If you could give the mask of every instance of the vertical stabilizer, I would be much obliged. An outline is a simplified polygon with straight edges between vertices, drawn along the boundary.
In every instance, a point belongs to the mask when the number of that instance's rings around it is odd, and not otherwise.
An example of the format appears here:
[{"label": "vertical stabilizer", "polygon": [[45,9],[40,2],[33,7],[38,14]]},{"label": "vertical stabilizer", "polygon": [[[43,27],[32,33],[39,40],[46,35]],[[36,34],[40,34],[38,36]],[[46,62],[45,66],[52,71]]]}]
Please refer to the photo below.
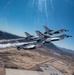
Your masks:
[{"label": "vertical stabilizer", "polygon": [[48,27],[44,26],[43,26],[45,30],[45,32],[53,31],[54,30],[50,30]]},{"label": "vertical stabilizer", "polygon": [[31,37],[31,36],[28,32],[24,32],[26,36],[27,37]]},{"label": "vertical stabilizer", "polygon": [[37,30],[38,31],[35,31],[38,37],[39,36],[41,38],[45,37],[44,36],[44,34]]}]

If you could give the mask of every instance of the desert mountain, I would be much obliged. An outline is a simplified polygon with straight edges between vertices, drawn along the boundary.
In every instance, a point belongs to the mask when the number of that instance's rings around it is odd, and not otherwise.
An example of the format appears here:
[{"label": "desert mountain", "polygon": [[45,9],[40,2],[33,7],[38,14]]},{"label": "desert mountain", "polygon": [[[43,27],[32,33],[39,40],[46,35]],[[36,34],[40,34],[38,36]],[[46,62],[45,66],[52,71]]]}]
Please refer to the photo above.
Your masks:
[{"label": "desert mountain", "polygon": [[3,31],[0,31],[0,40],[5,39],[16,39],[21,37],[16,35]]}]

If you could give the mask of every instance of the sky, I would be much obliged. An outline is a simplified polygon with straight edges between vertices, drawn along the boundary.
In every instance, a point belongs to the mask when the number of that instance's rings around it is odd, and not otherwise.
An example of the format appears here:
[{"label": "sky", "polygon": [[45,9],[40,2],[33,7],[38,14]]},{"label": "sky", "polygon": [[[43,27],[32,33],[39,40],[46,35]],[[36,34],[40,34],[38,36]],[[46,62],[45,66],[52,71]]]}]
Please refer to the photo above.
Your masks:
[{"label": "sky", "polygon": [[[68,29],[69,31],[70,32],[66,32],[63,34],[68,34],[73,36],[72,38],[70,38],[59,41],[54,42],[55,45],[66,48],[74,50],[74,44],[73,40],[74,42],[74,0],[0,0],[0,30],[15,34],[20,36],[24,36],[25,38],[25,36],[24,32],[28,32],[33,35],[36,35],[35,30],[40,30],[43,34],[44,30],[43,27],[44,25],[51,29],[56,30],[63,29],[61,28],[65,29]],[[56,36],[61,35],[59,34],[57,35],[53,35]]]}]

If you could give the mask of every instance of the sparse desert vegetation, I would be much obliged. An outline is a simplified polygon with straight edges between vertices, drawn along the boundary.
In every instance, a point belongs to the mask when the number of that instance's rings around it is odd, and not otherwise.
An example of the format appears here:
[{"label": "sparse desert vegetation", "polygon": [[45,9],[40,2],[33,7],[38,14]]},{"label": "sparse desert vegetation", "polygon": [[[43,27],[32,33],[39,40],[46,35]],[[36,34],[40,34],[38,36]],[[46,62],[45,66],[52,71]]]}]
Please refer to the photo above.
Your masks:
[{"label": "sparse desert vegetation", "polygon": [[32,50],[21,50],[19,51],[15,48],[7,48],[3,49],[5,51],[1,53],[0,54],[1,61],[3,61],[4,65],[5,68],[12,68],[17,69],[32,70],[38,70],[38,66],[44,66],[45,64],[52,65],[58,69],[66,75],[71,75],[74,71],[74,59],[72,58],[66,58],[66,56],[61,54],[53,54],[52,52],[48,52],[48,50],[43,49],[45,48],[40,48]]}]

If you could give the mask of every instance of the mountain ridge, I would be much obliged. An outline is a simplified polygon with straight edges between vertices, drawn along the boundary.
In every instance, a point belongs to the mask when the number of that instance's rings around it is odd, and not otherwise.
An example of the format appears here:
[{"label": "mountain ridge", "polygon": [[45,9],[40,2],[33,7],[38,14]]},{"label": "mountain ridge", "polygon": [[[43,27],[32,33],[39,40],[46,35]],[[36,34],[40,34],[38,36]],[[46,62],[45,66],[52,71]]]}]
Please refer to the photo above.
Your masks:
[{"label": "mountain ridge", "polygon": [[22,37],[11,33],[0,30],[0,40],[5,39],[15,39],[20,38]]}]

